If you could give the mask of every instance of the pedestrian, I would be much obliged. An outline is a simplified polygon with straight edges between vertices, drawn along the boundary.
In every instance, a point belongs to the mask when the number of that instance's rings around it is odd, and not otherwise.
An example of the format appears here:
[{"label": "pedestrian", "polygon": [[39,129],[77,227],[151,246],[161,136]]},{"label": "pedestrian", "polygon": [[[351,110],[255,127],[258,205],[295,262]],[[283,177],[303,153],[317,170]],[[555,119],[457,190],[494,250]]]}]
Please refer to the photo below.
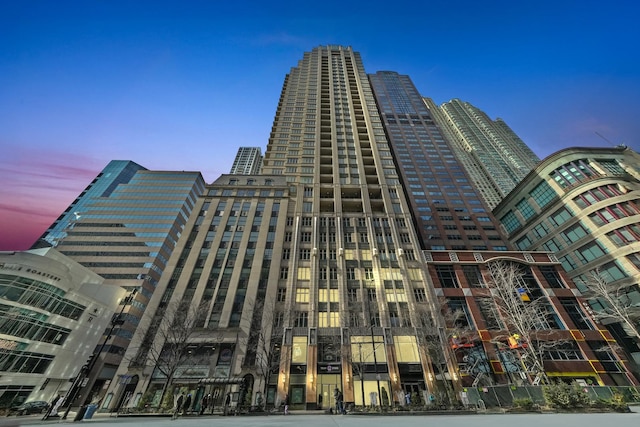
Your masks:
[{"label": "pedestrian", "polygon": [[284,407],[284,414],[287,415],[289,414],[289,399],[288,394],[285,394],[284,401],[283,399]]},{"label": "pedestrian", "polygon": [[382,405],[386,407],[387,406],[389,405],[389,397],[387,392],[385,388],[383,386],[381,389],[381,397]]},{"label": "pedestrian", "polygon": [[186,415],[190,410],[191,405],[192,401],[192,397],[190,393],[188,393],[184,401],[183,408],[183,414]]},{"label": "pedestrian", "polygon": [[181,392],[179,396],[177,398],[175,402],[175,410],[173,414],[172,419],[176,419],[179,415],[183,405],[184,399],[184,392]]},{"label": "pedestrian", "polygon": [[344,399],[343,394],[340,390],[338,393],[339,406],[338,404],[340,413],[344,415],[346,414],[346,410],[344,404]]},{"label": "pedestrian", "polygon": [[224,410],[223,412],[225,416],[228,414],[229,407],[231,402],[231,393],[227,393],[224,403]]},{"label": "pedestrian", "polygon": [[407,406],[411,405],[411,395],[409,391],[407,391],[405,395],[405,403]]},{"label": "pedestrian", "polygon": [[339,392],[338,388],[335,388],[333,394],[334,399],[335,403],[335,412],[336,414],[340,413],[339,400],[339,396],[340,390]]},{"label": "pedestrian", "polygon": [[57,410],[60,405],[56,405],[62,398],[60,394],[57,394],[53,399],[48,407],[46,412],[42,420],[46,420],[50,417],[54,417],[58,416],[57,414]]},{"label": "pedestrian", "polygon": [[199,415],[203,415],[207,408],[208,407],[210,395],[207,395],[205,394],[202,399],[201,401],[201,405]]},{"label": "pedestrian", "polygon": [[318,393],[318,407],[321,408],[323,407],[323,396],[321,392],[319,395]]}]

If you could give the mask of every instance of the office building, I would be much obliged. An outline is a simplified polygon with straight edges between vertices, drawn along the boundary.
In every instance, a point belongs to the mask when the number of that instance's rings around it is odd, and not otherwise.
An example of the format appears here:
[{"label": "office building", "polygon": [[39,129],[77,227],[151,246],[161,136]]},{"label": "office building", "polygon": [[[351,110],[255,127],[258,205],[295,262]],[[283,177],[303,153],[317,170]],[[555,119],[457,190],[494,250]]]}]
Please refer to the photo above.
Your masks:
[{"label": "office building", "polygon": [[429,98],[425,98],[425,103],[455,151],[479,193],[492,210],[538,163],[539,159],[533,152],[509,127],[501,118],[493,120],[484,112],[467,102],[455,99],[438,106]]},{"label": "office building", "polygon": [[112,380],[130,339],[161,276],[180,236],[197,198],[204,189],[204,180],[199,172],[150,171],[130,161],[112,161],[105,168],[61,216],[34,246],[41,246],[45,242],[53,243],[58,251],[105,278],[103,285],[119,287],[138,292],[124,314],[125,323],[117,328],[90,376],[88,385],[80,396],[78,401],[90,400],[104,393],[104,386]]},{"label": "office building", "polygon": [[125,291],[117,287],[103,286],[103,278],[52,248],[42,248],[21,252],[0,252],[0,348],[0,408],[11,408],[27,401],[43,400],[49,402],[57,395],[65,395],[70,389],[73,380],[87,360],[91,357]]},{"label": "office building", "polygon": [[[639,281],[640,273],[640,154],[624,147],[611,148],[573,148],[562,150],[547,157],[495,208],[494,212],[512,241],[521,250],[547,251],[557,258],[569,276],[579,285],[591,280],[593,274],[599,275],[614,287],[623,287],[631,305],[640,303]],[[634,370],[637,376],[640,356],[636,333],[609,319],[605,322],[608,329],[635,363]],[[593,308],[598,311],[597,303]]]},{"label": "office building", "polygon": [[240,147],[234,160],[230,173],[233,174],[239,174],[250,175],[259,173],[262,165],[262,160],[261,149],[258,147]]},{"label": "office building", "polygon": [[423,248],[429,250],[488,250],[505,251],[512,248],[496,226],[496,221],[459,159],[454,146],[445,137],[409,77],[385,70],[369,76],[380,113],[412,212]]}]

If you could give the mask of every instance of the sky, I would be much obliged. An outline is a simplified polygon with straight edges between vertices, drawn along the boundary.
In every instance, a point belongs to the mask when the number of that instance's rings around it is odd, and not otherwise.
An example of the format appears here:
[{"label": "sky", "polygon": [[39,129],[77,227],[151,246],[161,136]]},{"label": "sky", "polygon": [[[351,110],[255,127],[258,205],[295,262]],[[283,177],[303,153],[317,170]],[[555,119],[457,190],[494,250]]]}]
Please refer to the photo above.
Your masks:
[{"label": "sky", "polygon": [[567,146],[602,147],[624,144],[640,152],[640,3],[629,0],[479,1],[378,0],[360,1],[244,1],[46,0],[0,1],[0,250],[26,250],[111,160],[132,160],[149,169],[201,171],[207,183],[228,172],[239,146],[258,146],[265,150],[285,75],[311,48],[331,44],[348,45],[360,53],[367,73],[385,70],[409,75],[420,92],[440,104],[457,97],[485,111],[492,118],[502,118],[541,159]]}]

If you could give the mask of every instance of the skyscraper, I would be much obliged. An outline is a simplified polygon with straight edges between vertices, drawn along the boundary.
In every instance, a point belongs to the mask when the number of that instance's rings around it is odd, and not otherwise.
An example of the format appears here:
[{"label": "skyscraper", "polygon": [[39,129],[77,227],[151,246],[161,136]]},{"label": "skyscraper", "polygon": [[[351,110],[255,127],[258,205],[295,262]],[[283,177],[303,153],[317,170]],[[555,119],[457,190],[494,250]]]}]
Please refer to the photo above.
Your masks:
[{"label": "skyscraper", "polygon": [[149,171],[134,162],[113,160],[103,170],[47,231],[35,246],[42,246],[45,241],[55,245],[56,249],[104,278],[104,286],[118,286],[130,290],[138,290],[134,304],[127,308],[126,322],[115,331],[91,376],[89,385],[80,397],[82,401],[91,394],[103,393],[102,385],[107,381],[111,380],[133,333],[162,274],[198,196],[204,189],[204,182],[200,172]]},{"label": "skyscraper", "polygon": [[[292,408],[330,408],[336,388],[344,393],[344,401],[359,405],[399,403],[408,391],[428,400],[428,394],[445,395],[454,402],[464,386],[473,386],[481,373],[489,384],[535,377],[518,362],[523,343],[508,348],[507,339],[514,337],[487,301],[491,302],[491,268],[505,260],[516,265],[524,278],[507,282],[511,296],[520,288],[544,307],[534,316],[535,328],[571,341],[573,325],[565,312],[555,311],[557,301],[548,295],[562,294],[577,304],[573,283],[566,283],[550,255],[473,248],[475,238],[467,237],[462,249],[421,250],[410,207],[428,206],[440,215],[479,215],[475,220],[439,218],[442,229],[467,235],[500,236],[494,229],[463,228],[494,225],[453,154],[419,101],[403,110],[399,98],[416,95],[409,81],[394,73],[380,75],[389,81],[370,83],[359,54],[344,46],[323,46],[306,53],[285,78],[260,175],[223,175],[207,187],[198,200],[148,306],[155,316],[138,329],[117,374],[121,378],[137,378],[134,388],[113,382],[106,396],[138,395],[171,402],[171,394],[187,389],[198,400],[202,393],[212,393],[216,407],[222,404],[227,393],[238,392],[238,402],[263,400],[267,405],[278,405],[286,395]],[[552,361],[549,371],[607,383],[588,363],[574,363],[587,341],[568,343],[569,360]],[[429,155],[416,187],[446,192],[439,203],[406,200],[413,181],[412,167]],[[386,128],[378,108],[384,111],[386,122],[406,120],[418,127],[416,132],[404,126]],[[415,162],[397,162],[403,148],[416,145]],[[455,333],[461,327],[472,337],[463,343]],[[392,107],[384,104],[385,90],[395,95]],[[395,152],[386,136],[398,130],[404,134],[393,140]],[[185,326],[181,340],[167,333]],[[191,307],[199,308],[190,318],[183,317]],[[179,354],[170,361],[161,355]]]},{"label": "skyscraper", "polygon": [[262,157],[260,147],[240,147],[234,160],[230,173],[233,174],[258,174],[262,165]]},{"label": "skyscraper", "polygon": [[422,248],[430,250],[496,250],[505,251],[511,247],[507,239],[503,237],[496,226],[497,222],[459,160],[459,154],[443,134],[409,77],[395,72],[383,71],[369,76],[381,115],[415,220],[417,229],[422,241]]},{"label": "skyscraper", "polygon": [[488,205],[492,209],[535,167],[540,160],[526,144],[501,119],[491,120],[486,113],[469,103],[454,99],[438,107],[430,98],[424,99],[434,118],[452,144],[475,186]]}]

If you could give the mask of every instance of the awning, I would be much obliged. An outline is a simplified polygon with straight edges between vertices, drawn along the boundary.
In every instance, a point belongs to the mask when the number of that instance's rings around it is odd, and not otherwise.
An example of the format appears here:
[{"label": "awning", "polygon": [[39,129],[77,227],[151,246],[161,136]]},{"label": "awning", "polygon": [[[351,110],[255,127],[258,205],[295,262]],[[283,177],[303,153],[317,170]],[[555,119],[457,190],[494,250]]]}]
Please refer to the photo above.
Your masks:
[{"label": "awning", "polygon": [[244,383],[245,379],[242,377],[232,377],[230,378],[204,378],[200,380],[199,379],[199,384],[239,384]]}]

